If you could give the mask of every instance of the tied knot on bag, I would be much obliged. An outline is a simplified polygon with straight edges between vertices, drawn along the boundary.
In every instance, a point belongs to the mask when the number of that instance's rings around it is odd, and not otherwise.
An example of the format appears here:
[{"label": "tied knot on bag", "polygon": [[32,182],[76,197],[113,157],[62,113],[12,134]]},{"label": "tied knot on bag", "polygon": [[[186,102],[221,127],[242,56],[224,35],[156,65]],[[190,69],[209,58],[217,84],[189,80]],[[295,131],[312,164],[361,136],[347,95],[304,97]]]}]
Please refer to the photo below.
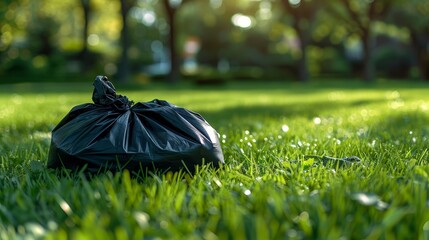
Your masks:
[{"label": "tied knot on bag", "polygon": [[133,105],[133,101],[131,101],[125,96],[120,95],[116,94],[116,90],[112,83],[108,79],[106,76],[97,76],[93,84],[94,88],[92,99],[95,104],[107,106],[111,106],[118,110],[125,111],[129,110],[132,105]]}]

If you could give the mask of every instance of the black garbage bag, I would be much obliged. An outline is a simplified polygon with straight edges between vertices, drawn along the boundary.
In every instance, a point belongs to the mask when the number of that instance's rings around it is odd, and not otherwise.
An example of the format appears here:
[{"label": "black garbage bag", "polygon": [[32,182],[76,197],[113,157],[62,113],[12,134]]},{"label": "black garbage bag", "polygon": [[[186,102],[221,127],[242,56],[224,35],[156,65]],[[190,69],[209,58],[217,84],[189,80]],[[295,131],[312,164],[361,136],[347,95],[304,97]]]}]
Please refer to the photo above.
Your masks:
[{"label": "black garbage bag", "polygon": [[89,103],[76,106],[68,114],[53,130],[48,162],[48,168],[65,168],[73,170],[78,170],[85,167],[85,171],[92,173],[107,170],[115,172],[124,169],[132,171],[164,171],[168,170],[175,171],[185,168],[189,171],[195,171],[195,165],[212,164],[215,168],[224,163],[224,159],[217,133],[199,114],[174,105],[162,100],[155,100],[148,102],[139,102],[135,104],[125,96],[117,95],[113,84],[104,76],[97,76],[94,83],[95,88],[92,97],[94,104]]}]

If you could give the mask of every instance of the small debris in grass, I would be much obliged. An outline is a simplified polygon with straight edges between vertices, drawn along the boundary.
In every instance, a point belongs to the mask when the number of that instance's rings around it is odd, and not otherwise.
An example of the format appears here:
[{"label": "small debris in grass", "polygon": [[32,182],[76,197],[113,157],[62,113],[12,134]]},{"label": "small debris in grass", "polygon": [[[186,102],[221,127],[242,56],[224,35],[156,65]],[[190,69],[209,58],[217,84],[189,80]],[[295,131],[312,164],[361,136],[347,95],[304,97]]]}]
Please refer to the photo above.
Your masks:
[{"label": "small debris in grass", "polygon": [[319,160],[325,165],[330,164],[338,164],[338,166],[342,166],[347,165],[347,166],[351,165],[355,163],[358,163],[362,161],[359,157],[355,156],[345,157],[341,158],[337,158],[326,156],[309,155],[305,155],[304,158],[305,159],[311,159],[311,158]]}]

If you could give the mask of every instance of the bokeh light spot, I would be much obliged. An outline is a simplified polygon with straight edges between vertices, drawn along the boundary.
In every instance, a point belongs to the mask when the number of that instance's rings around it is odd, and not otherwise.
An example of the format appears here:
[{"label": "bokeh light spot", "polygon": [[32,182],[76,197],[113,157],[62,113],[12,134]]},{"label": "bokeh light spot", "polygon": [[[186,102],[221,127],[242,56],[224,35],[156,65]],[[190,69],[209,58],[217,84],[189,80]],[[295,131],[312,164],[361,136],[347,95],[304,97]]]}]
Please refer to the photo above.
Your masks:
[{"label": "bokeh light spot", "polygon": [[253,23],[252,18],[248,16],[241,14],[238,13],[233,15],[231,20],[234,25],[241,28],[247,29],[252,27]]}]

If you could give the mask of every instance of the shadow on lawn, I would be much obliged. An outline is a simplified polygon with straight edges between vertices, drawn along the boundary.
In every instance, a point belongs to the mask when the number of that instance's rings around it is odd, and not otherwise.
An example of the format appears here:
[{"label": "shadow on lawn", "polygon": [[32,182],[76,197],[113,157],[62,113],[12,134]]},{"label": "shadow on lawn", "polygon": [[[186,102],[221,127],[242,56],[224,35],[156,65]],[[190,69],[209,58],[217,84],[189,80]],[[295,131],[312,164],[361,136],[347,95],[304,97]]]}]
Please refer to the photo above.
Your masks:
[{"label": "shadow on lawn", "polygon": [[329,114],[330,111],[340,111],[344,109],[348,109],[359,108],[366,105],[381,103],[387,100],[381,98],[379,99],[365,100],[361,100],[346,102],[323,101],[301,104],[289,103],[291,104],[281,104],[261,105],[257,104],[244,106],[227,107],[217,111],[197,111],[211,123],[212,122],[216,125],[225,125],[225,122],[236,121],[242,120],[247,121],[269,118],[279,119],[284,118],[291,118],[295,117],[312,118],[322,115]]},{"label": "shadow on lawn", "polygon": [[420,140],[425,137],[429,139],[429,115],[421,111],[413,110],[408,111],[398,112],[393,112],[387,115],[382,118],[376,119],[375,123],[371,125],[371,130],[369,133],[370,137],[380,140],[393,141],[407,142],[411,143],[413,140],[413,138],[420,139]]},{"label": "shadow on lawn", "polygon": [[[161,81],[143,85],[135,83],[121,84],[114,80],[113,83],[120,94],[129,91],[149,91],[153,90],[170,91],[192,90],[203,91],[211,90],[222,91],[238,90],[249,91],[277,90],[292,91],[295,93],[310,93],[319,91],[354,90],[368,90],[381,89],[385,90],[410,89],[420,89],[429,88],[428,82],[423,82],[409,81],[405,82],[401,81],[380,81],[369,84],[361,81],[343,81],[339,80],[327,81],[315,81],[305,84],[295,82],[279,81],[263,81],[257,82],[235,81],[230,82],[224,85],[216,86],[197,86],[188,81],[184,80],[179,84],[175,84],[171,85],[166,82]],[[57,82],[27,82],[0,84],[0,93],[79,93],[92,92],[93,89],[92,84],[94,78],[90,77],[84,81],[74,82],[67,82],[63,81]]]}]

